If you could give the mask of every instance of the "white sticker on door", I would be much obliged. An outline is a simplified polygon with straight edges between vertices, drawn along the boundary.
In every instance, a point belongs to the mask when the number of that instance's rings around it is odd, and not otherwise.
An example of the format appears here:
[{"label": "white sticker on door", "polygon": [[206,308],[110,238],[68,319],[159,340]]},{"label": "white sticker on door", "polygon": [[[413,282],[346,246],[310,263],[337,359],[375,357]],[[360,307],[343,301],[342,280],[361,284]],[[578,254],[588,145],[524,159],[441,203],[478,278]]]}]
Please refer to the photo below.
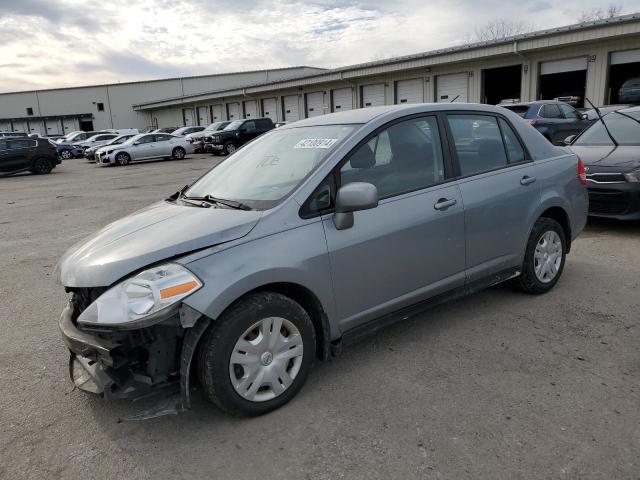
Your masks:
[{"label": "white sticker on door", "polygon": [[304,139],[299,141],[293,148],[296,149],[327,149],[336,143],[337,139],[323,138],[319,138],[317,139]]}]

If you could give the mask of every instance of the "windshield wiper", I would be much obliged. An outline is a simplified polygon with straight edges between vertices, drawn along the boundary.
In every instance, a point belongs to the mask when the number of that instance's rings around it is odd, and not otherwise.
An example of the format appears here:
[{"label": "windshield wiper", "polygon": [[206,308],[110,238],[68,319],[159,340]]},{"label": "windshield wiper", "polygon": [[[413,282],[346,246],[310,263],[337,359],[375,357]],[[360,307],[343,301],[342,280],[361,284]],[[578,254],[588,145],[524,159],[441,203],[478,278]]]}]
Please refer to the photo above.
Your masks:
[{"label": "windshield wiper", "polygon": [[585,98],[585,99],[591,106],[595,111],[600,121],[604,127],[606,132],[615,146],[617,147],[618,143],[613,136],[610,131],[603,119],[603,117],[599,109],[586,97]]},{"label": "windshield wiper", "polygon": [[231,208],[248,211],[248,210],[252,210],[252,207],[243,203],[237,201],[226,199],[218,198],[208,194],[204,196],[187,196],[182,193],[181,195],[181,199],[193,201],[197,201],[216,204],[223,205]]}]

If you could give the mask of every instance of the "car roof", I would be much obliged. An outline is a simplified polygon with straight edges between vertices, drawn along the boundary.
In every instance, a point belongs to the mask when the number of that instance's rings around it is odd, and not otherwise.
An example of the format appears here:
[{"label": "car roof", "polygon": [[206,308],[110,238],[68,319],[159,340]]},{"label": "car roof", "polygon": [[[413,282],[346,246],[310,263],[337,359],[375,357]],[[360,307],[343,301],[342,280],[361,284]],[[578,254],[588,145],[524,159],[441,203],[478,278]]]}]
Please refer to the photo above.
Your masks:
[{"label": "car roof", "polygon": [[612,113],[620,112],[638,119],[640,119],[640,106],[631,106],[633,107],[624,108],[610,112],[606,115],[608,115]]},{"label": "car roof", "polygon": [[342,112],[332,113],[297,121],[284,125],[278,129],[298,128],[304,126],[313,126],[343,124],[364,124],[369,122],[378,117],[384,116],[395,117],[399,117],[405,114],[420,113],[428,113],[442,111],[472,111],[492,113],[503,113],[505,110],[501,107],[490,105],[470,103],[420,103],[422,104],[399,105],[394,105],[362,108]]}]

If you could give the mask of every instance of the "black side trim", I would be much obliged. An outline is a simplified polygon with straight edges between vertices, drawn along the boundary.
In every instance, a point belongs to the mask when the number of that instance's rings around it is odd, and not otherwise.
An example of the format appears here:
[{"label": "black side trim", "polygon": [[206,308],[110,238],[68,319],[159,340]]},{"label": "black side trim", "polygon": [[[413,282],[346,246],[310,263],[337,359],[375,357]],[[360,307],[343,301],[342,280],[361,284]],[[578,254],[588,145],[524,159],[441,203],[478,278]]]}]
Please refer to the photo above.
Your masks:
[{"label": "black side trim", "polygon": [[401,309],[370,321],[344,332],[342,338],[337,342],[332,345],[332,354],[335,356],[341,353],[342,348],[358,342],[397,322],[422,313],[431,308],[452,300],[468,296],[505,281],[519,274],[519,268],[514,267],[502,271],[487,277],[478,280],[471,283]]}]

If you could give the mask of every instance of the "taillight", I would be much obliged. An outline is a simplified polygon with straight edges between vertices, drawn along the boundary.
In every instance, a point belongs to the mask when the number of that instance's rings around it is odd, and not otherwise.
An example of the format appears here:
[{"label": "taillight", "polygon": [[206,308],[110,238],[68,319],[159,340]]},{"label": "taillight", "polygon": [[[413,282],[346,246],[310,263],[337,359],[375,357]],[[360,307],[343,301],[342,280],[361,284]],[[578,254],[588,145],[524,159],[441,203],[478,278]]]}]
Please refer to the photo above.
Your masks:
[{"label": "taillight", "polygon": [[528,120],[528,122],[531,126],[535,126],[536,124],[536,120]]},{"label": "taillight", "polygon": [[579,182],[583,185],[587,185],[586,170],[584,165],[581,159],[578,156],[577,171],[577,175]]}]

